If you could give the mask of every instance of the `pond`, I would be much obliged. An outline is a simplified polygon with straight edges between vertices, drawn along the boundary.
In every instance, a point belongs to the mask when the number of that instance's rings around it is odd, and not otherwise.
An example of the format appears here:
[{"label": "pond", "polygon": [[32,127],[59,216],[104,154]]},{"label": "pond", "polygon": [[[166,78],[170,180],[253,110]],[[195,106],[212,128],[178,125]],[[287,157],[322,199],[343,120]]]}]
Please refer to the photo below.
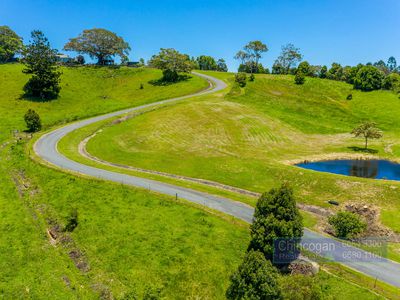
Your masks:
[{"label": "pond", "polygon": [[367,178],[377,179],[400,180],[400,164],[385,160],[363,160],[359,159],[357,160],[332,160],[328,161],[308,162],[296,164],[296,166],[307,169],[323,172],[352,176]]}]

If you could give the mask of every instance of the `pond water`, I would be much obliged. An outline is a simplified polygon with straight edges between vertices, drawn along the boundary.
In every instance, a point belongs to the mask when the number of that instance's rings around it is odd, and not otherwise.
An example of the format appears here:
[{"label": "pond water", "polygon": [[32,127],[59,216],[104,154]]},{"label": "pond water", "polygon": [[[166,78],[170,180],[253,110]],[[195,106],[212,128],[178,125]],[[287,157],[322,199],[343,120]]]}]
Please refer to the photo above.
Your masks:
[{"label": "pond water", "polygon": [[331,161],[308,162],[296,164],[296,166],[307,169],[323,172],[352,176],[367,178],[379,179],[400,180],[400,164],[385,160],[329,160]]}]

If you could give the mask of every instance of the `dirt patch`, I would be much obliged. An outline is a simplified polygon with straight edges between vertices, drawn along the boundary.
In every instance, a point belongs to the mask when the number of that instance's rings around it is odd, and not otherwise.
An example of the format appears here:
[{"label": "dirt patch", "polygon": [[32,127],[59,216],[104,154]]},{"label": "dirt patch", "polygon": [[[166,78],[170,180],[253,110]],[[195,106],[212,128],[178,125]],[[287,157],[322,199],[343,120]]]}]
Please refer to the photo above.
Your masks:
[{"label": "dirt patch", "polygon": [[375,206],[368,204],[352,202],[345,205],[345,209],[358,215],[366,222],[367,228],[363,234],[364,237],[380,237],[387,238],[389,242],[393,242],[400,243],[400,235],[394,232],[380,223],[380,207]]}]

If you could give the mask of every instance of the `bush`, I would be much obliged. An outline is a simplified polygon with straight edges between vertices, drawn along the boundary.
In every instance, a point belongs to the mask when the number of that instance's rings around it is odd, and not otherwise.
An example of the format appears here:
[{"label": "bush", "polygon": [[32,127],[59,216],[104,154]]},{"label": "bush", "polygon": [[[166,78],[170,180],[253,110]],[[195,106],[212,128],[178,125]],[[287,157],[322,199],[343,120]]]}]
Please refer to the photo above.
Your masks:
[{"label": "bush", "polygon": [[249,81],[253,82],[255,79],[255,78],[254,74],[251,74],[249,78]]},{"label": "bush", "polygon": [[391,90],[400,91],[400,75],[396,73],[392,73],[387,76],[386,77],[383,82],[383,88],[386,89]]},{"label": "bush", "polygon": [[384,75],[380,70],[373,66],[368,65],[370,66],[364,66],[359,69],[354,79],[354,87],[355,89],[359,89],[363,91],[368,91],[377,90],[382,88],[382,86]]},{"label": "bush", "polygon": [[144,86],[141,82],[140,87],[140,89],[144,89]]},{"label": "bush", "polygon": [[296,201],[293,197],[293,190],[284,184],[278,189],[273,189],[267,193],[262,194],[256,205],[253,222],[250,227],[251,239],[249,246],[250,251],[251,249],[261,251],[267,259],[272,260],[273,256],[274,239],[279,238],[293,238],[294,242],[298,242],[303,234],[303,230],[302,217],[296,205]]},{"label": "bush", "polygon": [[348,100],[352,100],[353,97],[352,94],[347,94],[349,95],[345,98]]},{"label": "bush", "polygon": [[304,61],[300,63],[297,68],[296,73],[297,75],[297,73],[301,73],[306,75],[310,75],[312,72],[311,73],[311,68],[310,64],[306,61]]},{"label": "bush", "polygon": [[24,119],[29,132],[35,132],[40,131],[42,127],[40,117],[34,110],[30,109],[29,109],[24,116]]},{"label": "bush", "polygon": [[282,299],[279,283],[279,274],[277,270],[264,256],[260,251],[249,251],[246,255],[242,263],[238,268],[238,269],[231,277],[231,283],[226,293],[226,298],[230,300],[243,299]]},{"label": "bush", "polygon": [[288,300],[317,300],[322,299],[322,290],[320,285],[319,285],[316,277],[300,275],[292,275],[290,276],[285,276],[281,278],[280,283],[283,299]]},{"label": "bush", "polygon": [[295,76],[295,83],[299,85],[300,85],[304,84],[305,80],[305,76],[304,73],[298,72],[297,72]]},{"label": "bush", "polygon": [[235,75],[235,82],[237,82],[238,83],[240,87],[245,87],[246,85],[247,77],[246,73],[240,72]]},{"label": "bush", "polygon": [[366,223],[361,220],[359,216],[351,212],[342,211],[328,218],[328,223],[333,226],[335,231],[335,235],[340,238],[346,239],[355,237],[364,231],[366,227]]},{"label": "bush", "polygon": [[70,213],[67,219],[67,223],[64,229],[64,231],[71,232],[78,226],[78,213],[77,209],[73,209]]}]

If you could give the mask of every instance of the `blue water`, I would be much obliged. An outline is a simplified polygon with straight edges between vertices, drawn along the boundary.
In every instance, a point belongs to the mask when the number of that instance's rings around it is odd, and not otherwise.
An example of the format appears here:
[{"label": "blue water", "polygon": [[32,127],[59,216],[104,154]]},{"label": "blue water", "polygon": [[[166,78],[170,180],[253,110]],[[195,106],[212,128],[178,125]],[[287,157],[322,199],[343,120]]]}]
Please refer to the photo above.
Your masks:
[{"label": "blue water", "polygon": [[352,176],[367,178],[377,179],[381,179],[396,180],[400,181],[400,164],[391,162],[386,160],[333,160],[329,161],[325,161],[302,163],[296,165],[296,166],[307,169],[323,172]]}]

